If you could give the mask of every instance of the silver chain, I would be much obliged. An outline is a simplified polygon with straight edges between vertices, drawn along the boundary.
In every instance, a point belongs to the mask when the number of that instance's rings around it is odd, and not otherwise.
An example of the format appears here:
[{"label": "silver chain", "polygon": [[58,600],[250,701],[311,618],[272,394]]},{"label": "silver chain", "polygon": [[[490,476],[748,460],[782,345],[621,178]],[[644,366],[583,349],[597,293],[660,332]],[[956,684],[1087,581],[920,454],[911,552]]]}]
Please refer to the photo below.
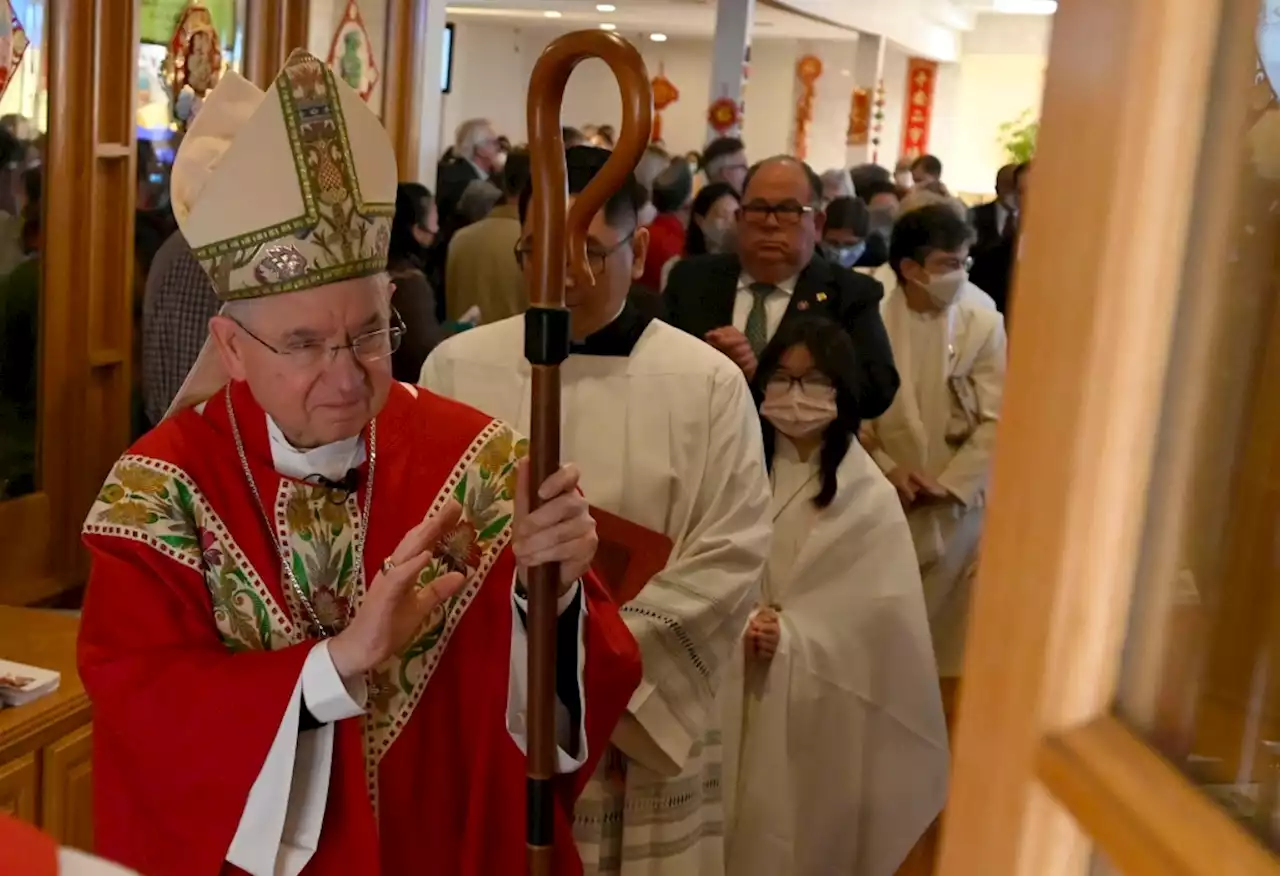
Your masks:
[{"label": "silver chain", "polygon": [[[257,503],[272,542],[276,547],[282,566],[283,574],[306,611],[313,628],[322,639],[334,634],[320,622],[313,605],[293,572],[291,560],[285,546],[279,540],[274,526],[263,502],[248,462],[231,399],[229,388],[226,394],[226,405],[236,447],[245,477]],[[368,477],[361,524],[355,547],[354,573],[358,575],[364,574],[364,548],[369,525],[376,459],[376,420],[371,420],[369,427],[368,456]]]}]

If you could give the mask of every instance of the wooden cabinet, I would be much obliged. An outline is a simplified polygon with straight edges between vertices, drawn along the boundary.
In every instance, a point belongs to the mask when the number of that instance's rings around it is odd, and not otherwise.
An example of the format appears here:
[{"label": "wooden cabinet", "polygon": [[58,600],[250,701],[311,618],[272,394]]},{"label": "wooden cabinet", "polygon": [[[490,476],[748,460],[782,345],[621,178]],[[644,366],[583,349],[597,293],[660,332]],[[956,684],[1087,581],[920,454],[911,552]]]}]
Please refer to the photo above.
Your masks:
[{"label": "wooden cabinet", "polygon": [[58,612],[0,607],[0,657],[58,671],[62,675],[59,691],[24,707],[0,710],[0,811],[38,825],[61,844],[88,851],[92,850],[92,733],[90,704],[75,668],[75,647],[79,623],[77,617]]}]

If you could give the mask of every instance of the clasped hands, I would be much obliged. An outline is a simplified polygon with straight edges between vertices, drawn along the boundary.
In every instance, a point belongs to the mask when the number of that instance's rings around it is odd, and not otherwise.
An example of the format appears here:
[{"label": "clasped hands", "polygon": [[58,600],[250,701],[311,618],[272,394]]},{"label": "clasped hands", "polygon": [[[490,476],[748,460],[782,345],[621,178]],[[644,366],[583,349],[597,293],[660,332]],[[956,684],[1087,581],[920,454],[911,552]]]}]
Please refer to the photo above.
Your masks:
[{"label": "clasped hands", "polygon": [[757,357],[744,333],[731,325],[709,330],[703,337],[706,341],[725,355],[741,369],[748,380],[753,379],[757,368]]},{"label": "clasped hands", "polygon": [[761,606],[751,618],[744,639],[748,656],[753,656],[763,660],[770,660],[775,655],[780,643],[781,631],[778,606]]},{"label": "clasped hands", "polygon": [[[421,522],[407,532],[368,587],[367,594],[347,627],[329,642],[329,656],[342,679],[351,679],[371,670],[405,646],[426,619],[464,586],[468,577],[459,572],[448,572],[420,587],[416,586],[419,576],[432,560],[441,540],[459,524],[463,508],[451,499],[437,514],[426,514]],[[529,512],[529,474],[527,458],[518,464],[515,509],[511,545],[522,581],[528,568],[547,563],[559,563],[561,596],[587,572],[599,542],[587,502],[577,489],[581,474],[573,464],[565,465],[545,480],[537,492],[544,503],[536,511]]]}]

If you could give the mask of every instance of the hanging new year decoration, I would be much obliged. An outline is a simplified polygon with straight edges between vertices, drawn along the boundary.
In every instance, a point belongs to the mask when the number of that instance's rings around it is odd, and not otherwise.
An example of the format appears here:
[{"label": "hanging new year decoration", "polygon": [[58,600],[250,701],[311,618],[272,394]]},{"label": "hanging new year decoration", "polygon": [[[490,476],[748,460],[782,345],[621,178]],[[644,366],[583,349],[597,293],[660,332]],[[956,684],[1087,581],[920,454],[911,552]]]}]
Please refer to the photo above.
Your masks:
[{"label": "hanging new year decoration", "polygon": [[0,16],[0,95],[3,95],[18,69],[29,42],[24,28],[10,2],[6,6],[7,15]]},{"label": "hanging new year decoration", "polygon": [[192,0],[179,16],[161,72],[169,95],[172,115],[181,130],[190,124],[207,94],[218,84],[223,68],[223,63],[220,40],[210,11],[196,0]]},{"label": "hanging new year decoration", "polygon": [[364,22],[357,0],[348,0],[342,19],[334,35],[328,57],[328,64],[334,73],[360,94],[363,99],[368,101],[380,76],[370,36]]},{"label": "hanging new year decoration", "polygon": [[679,100],[679,92],[675,85],[666,77],[663,67],[660,63],[659,73],[651,82],[654,110],[651,134],[651,143],[658,143],[662,141],[662,111]]},{"label": "hanging new year decoration", "polygon": [[797,61],[796,74],[800,84],[800,89],[796,104],[793,155],[802,160],[806,157],[808,128],[813,116],[813,102],[816,90],[816,83],[822,74],[823,68],[821,60],[813,55],[804,55]]},{"label": "hanging new year decoration", "polygon": [[846,146],[864,146],[868,143],[871,118],[871,92],[865,88],[859,87],[852,89],[849,122],[846,142]]},{"label": "hanging new year decoration", "polygon": [[904,113],[903,134],[900,156],[905,160],[914,160],[927,152],[934,104],[936,81],[938,67],[937,62],[922,58],[910,58],[908,62],[907,81],[907,101]]},{"label": "hanging new year decoration", "polygon": [[878,151],[882,138],[884,115],[884,107],[886,103],[886,91],[883,77],[878,82],[875,94],[871,142],[872,148],[871,163],[877,163],[879,159]]},{"label": "hanging new year decoration", "polygon": [[739,112],[738,103],[731,98],[725,97],[712,102],[708,110],[708,123],[712,129],[722,136],[726,134],[737,126],[739,119]]}]

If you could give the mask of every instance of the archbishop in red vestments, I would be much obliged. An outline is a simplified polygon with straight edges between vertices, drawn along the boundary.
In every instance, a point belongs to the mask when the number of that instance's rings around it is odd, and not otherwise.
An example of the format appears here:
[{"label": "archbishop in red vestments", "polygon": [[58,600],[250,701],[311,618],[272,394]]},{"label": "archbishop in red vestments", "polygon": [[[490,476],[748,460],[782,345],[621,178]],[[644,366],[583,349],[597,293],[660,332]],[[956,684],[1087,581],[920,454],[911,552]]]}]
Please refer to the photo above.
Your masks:
[{"label": "archbishop in red vestments", "polygon": [[[397,176],[391,143],[364,101],[314,57],[297,51],[266,94],[231,72],[209,96],[175,159],[171,197],[181,229],[225,306],[171,416],[117,461],[89,513],[83,532],[93,560],[82,624],[79,668],[95,708],[95,837],[99,852],[148,876],[380,876],[513,876],[524,870],[526,643],[516,567],[555,560],[568,580],[589,565],[594,529],[570,468],[542,484],[548,502],[522,518],[517,513],[518,464],[528,445],[504,424],[456,403],[392,382],[389,361],[405,328],[392,311],[385,265]],[[582,872],[569,829],[573,804],[639,681],[639,652],[607,595],[588,578],[564,581],[559,607],[557,876]]]},{"label": "archbishop in red vestments", "polygon": [[[190,408],[146,435],[117,463],[84,527],[93,562],[83,619],[80,667],[95,708],[95,834],[99,853],[150,876],[195,876],[240,870],[221,867],[257,777],[292,701],[307,654],[313,648],[283,586],[276,550],[241,471],[226,402],[229,393],[259,494],[272,498],[280,534],[295,545],[295,561],[313,567],[327,551],[331,567],[349,561],[348,521],[365,508],[369,463],[361,465],[361,487],[337,505],[328,490],[283,477],[273,469],[265,416],[242,383],[212,397],[200,413]],[[455,402],[396,384],[376,421],[364,575],[338,573],[335,587],[312,588],[315,606],[359,602],[363,585],[408,529],[453,495],[467,509],[460,549],[474,576],[408,647],[371,675],[367,714],[337,722],[324,826],[305,874],[425,874],[491,876],[524,872],[524,757],[507,728],[514,566],[508,544],[515,459],[526,447],[506,426]],[[558,874],[581,873],[567,818],[640,677],[636,646],[606,594],[588,577],[583,631],[586,762],[562,782],[563,807],[557,818]]]}]

